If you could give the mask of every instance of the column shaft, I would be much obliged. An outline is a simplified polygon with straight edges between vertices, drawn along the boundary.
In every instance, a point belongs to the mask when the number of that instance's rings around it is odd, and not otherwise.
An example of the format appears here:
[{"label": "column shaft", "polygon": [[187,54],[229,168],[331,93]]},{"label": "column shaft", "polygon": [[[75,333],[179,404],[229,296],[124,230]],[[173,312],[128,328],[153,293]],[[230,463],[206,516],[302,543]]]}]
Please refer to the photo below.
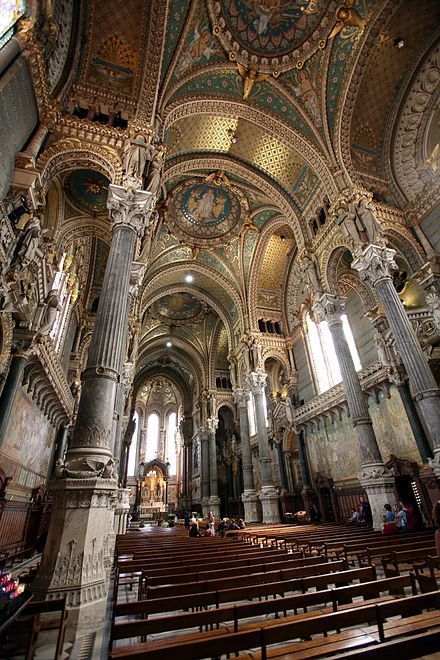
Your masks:
[{"label": "column shaft", "polygon": [[435,472],[440,475],[440,398],[437,384],[405,310],[394,287],[390,273],[398,267],[394,260],[395,251],[380,245],[371,244],[362,250],[352,262],[351,266],[359,272],[361,278],[369,280],[376,290],[394,337],[397,348],[408,376],[413,396],[420,411],[423,424],[427,435],[435,452]]},{"label": "column shaft", "polygon": [[241,444],[242,460],[243,489],[242,498],[245,511],[245,518],[246,522],[258,522],[258,499],[255,488],[250,439],[250,433],[248,411],[249,391],[242,389],[235,389],[234,393],[234,397],[238,407],[239,415]]},{"label": "column shaft", "polygon": [[199,437],[201,445],[201,463],[200,467],[201,485],[201,496],[202,500],[208,500],[209,496],[209,448],[207,430],[203,427],[199,427]]},{"label": "column shaft", "polygon": [[407,382],[404,382],[397,385],[413,434],[423,462],[426,463],[433,457],[433,453],[420,420],[418,412],[410,393],[409,387]]}]

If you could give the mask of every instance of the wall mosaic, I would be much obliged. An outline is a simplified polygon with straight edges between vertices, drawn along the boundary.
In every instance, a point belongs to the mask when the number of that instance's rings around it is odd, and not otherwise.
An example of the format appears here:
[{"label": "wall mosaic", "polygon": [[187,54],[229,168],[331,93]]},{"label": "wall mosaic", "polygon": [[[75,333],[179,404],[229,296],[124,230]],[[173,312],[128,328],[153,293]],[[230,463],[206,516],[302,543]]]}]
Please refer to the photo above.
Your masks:
[{"label": "wall mosaic", "polygon": [[[2,456],[2,468],[3,466],[3,457],[10,459],[17,467],[13,478],[14,484],[26,487],[30,483],[45,481],[55,435],[55,430],[40,410],[36,407],[28,394],[22,389],[17,393],[1,452]],[[30,473],[29,477],[26,473]]]},{"label": "wall mosaic", "polygon": [[161,81],[162,83],[167,72],[173,56],[174,52],[183,30],[185,24],[185,20],[190,4],[190,0],[171,0],[169,8],[168,20],[166,32],[166,37],[161,69]]}]

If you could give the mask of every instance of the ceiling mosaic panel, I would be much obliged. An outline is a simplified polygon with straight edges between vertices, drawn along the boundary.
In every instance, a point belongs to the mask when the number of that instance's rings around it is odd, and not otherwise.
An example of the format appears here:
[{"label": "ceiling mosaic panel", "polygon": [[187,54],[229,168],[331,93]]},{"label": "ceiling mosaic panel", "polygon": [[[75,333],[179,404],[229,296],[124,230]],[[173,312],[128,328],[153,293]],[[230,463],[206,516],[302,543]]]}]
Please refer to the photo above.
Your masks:
[{"label": "ceiling mosaic panel", "polygon": [[165,45],[162,63],[161,76],[161,82],[162,82],[167,72],[177,44],[181,35],[185,23],[185,19],[190,5],[190,0],[171,0],[169,10],[168,20]]},{"label": "ceiling mosaic panel", "polygon": [[67,175],[64,185],[65,192],[70,202],[83,211],[90,214],[102,214],[107,213],[107,200],[109,179],[99,172],[90,170],[76,170]]},{"label": "ceiling mosaic panel", "polygon": [[[231,156],[247,162],[264,171],[278,181],[290,192],[299,189],[304,173],[305,162],[297,153],[287,147],[274,137],[268,134],[258,127],[246,121],[219,117],[198,116],[191,118],[184,118],[175,124],[174,142],[169,145],[168,155],[198,151],[217,151],[227,153]],[[231,143],[231,130],[237,141]],[[309,174],[307,178],[310,184],[313,174]]]},{"label": "ceiling mosaic panel", "polygon": [[135,93],[141,72],[140,62],[142,57],[144,17],[146,5],[142,0],[127,0],[123,2],[116,0],[107,0],[107,2],[94,1],[87,4],[89,15],[90,46],[87,59],[82,63],[81,81],[90,84],[107,89],[113,93],[129,96]]},{"label": "ceiling mosaic panel", "polygon": [[[440,23],[440,4],[434,0],[421,0],[417,4],[417,10],[412,2],[403,2],[390,23],[382,33],[378,43],[370,59],[354,111],[351,138],[353,164],[359,169],[374,173],[378,171],[382,146],[382,134],[388,111],[396,95],[403,73],[426,39],[430,39]],[[404,44],[402,48],[396,48],[395,43],[396,38],[402,39]]]},{"label": "ceiling mosaic panel", "polygon": [[197,11],[194,11],[181,52],[173,72],[172,81],[176,81],[197,67],[224,60],[225,54],[218,41],[213,35],[210,22],[205,7],[205,2],[197,2]]},{"label": "ceiling mosaic panel", "polygon": [[299,65],[313,54],[319,48],[324,47],[326,39],[334,23],[333,17],[336,5],[334,1],[326,2],[318,0],[303,0],[296,2],[289,0],[208,0],[210,14],[214,24],[213,30],[228,53],[231,60],[250,62],[261,70],[270,71],[277,75],[282,71]]},{"label": "ceiling mosaic panel", "polygon": [[238,192],[229,187],[218,186],[203,182],[198,184],[190,181],[177,187],[173,194],[167,217],[167,223],[177,236],[189,243],[200,245],[224,243],[225,237],[230,238],[238,234],[241,228],[242,208],[242,200],[239,199]]},{"label": "ceiling mosaic panel", "polygon": [[275,292],[280,290],[286,264],[286,258],[294,243],[294,239],[285,235],[281,231],[278,235],[273,235],[270,239],[266,249],[264,260],[260,273],[259,288],[268,291]]},{"label": "ceiling mosaic panel", "polygon": [[164,296],[157,301],[152,306],[151,311],[154,316],[165,323],[178,325],[186,323],[195,323],[202,319],[206,312],[206,308],[198,299],[188,292],[180,292]]}]

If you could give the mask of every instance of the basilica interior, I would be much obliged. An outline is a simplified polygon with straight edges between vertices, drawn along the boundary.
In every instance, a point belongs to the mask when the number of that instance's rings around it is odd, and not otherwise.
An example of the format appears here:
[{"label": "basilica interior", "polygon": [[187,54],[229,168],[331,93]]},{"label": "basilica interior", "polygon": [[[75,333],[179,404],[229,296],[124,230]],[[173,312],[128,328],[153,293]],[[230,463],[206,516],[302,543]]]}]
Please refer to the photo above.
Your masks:
[{"label": "basilica interior", "polygon": [[440,48],[440,5],[437,0],[46,0],[11,0],[0,5],[0,558],[44,550],[31,587],[39,600],[67,598],[70,641],[104,621],[116,542],[135,521],[182,520],[185,512],[198,517],[243,519],[246,525],[280,525],[296,512],[317,509],[324,524],[342,525],[364,497],[371,509],[373,531],[382,529],[383,505],[404,501],[413,507],[421,527],[433,527],[432,508],[440,496]]}]

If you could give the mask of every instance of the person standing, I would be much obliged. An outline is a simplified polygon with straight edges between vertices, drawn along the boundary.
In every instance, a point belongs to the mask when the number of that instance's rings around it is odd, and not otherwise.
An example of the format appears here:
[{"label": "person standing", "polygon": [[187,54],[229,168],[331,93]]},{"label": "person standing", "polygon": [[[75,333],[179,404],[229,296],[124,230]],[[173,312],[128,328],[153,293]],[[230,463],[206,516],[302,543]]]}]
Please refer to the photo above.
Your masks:
[{"label": "person standing", "polygon": [[372,522],[372,515],[370,505],[367,499],[361,496],[360,501],[360,505],[359,505],[361,517],[365,522],[370,523]]},{"label": "person standing", "polygon": [[435,538],[436,552],[437,556],[440,556],[440,501],[438,499],[433,508],[432,516],[434,524],[436,528]]}]

